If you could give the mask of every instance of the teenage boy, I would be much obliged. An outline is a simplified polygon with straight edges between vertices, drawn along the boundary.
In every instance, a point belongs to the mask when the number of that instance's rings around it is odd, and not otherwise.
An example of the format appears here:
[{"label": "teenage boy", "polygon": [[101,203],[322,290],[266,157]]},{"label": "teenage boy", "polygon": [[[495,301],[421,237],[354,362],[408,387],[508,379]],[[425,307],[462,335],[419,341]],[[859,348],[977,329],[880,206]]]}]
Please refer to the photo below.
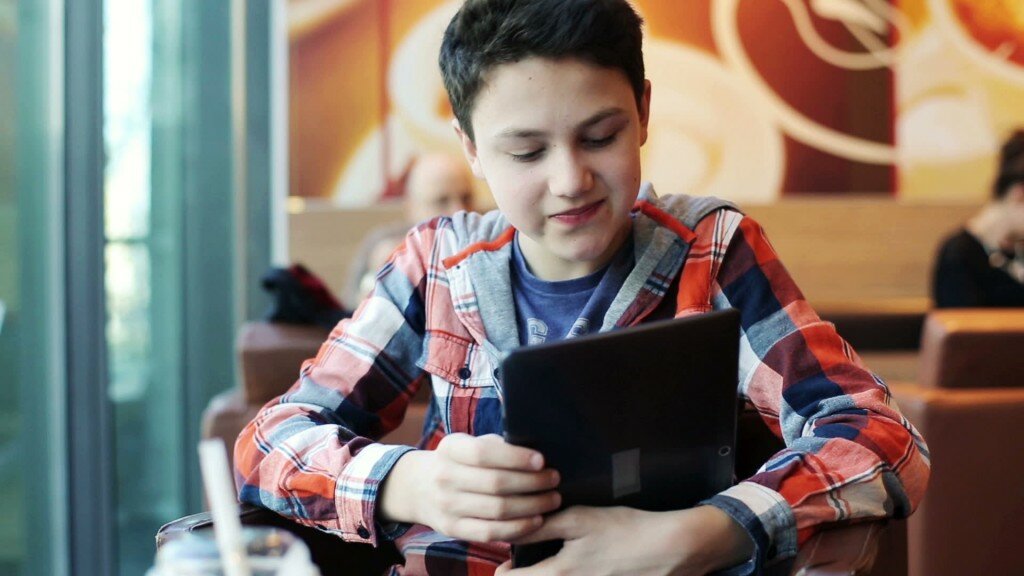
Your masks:
[{"label": "teenage boy", "polygon": [[[418,225],[381,271],[374,289],[352,318],[339,324],[287,393],[268,404],[240,436],[236,449],[241,498],[355,542],[396,543],[406,560],[394,573],[484,574],[508,559],[508,543],[565,539],[561,553],[519,574],[701,574],[729,567],[745,573],[786,563],[805,539],[824,523],[909,515],[923,495],[929,468],[925,442],[896,409],[884,384],[865,369],[851,348],[808,306],[756,223],[727,204],[711,198],[657,197],[641,180],[639,151],[646,138],[652,85],[644,78],[640,19],[625,0],[469,0],[449,23],[439,61],[456,119],[454,124],[473,172],[488,183],[500,210],[484,215],[460,213]],[[495,371],[503,355],[517,346],[729,307],[743,312],[739,392],[788,445],[755,475],[692,509],[659,513],[623,508],[571,508],[558,513],[558,473],[544,467],[542,454],[504,443],[500,435],[501,384]],[[432,387],[434,402],[420,450],[375,442],[400,422],[411,396],[424,385]],[[657,382],[623,382],[623,399]]]}]

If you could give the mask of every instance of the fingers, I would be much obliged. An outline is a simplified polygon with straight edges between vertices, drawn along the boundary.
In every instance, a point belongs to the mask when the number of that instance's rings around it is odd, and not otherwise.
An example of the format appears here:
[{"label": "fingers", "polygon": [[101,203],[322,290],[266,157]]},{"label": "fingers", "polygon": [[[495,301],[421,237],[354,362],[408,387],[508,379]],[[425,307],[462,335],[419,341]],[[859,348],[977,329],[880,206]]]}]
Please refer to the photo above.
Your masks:
[{"label": "fingers", "polygon": [[454,461],[469,466],[513,470],[540,471],[544,466],[543,456],[537,451],[522,447],[509,444],[500,436],[493,434],[477,437],[473,437],[462,433],[446,436],[437,449],[444,452]]},{"label": "fingers", "polygon": [[456,519],[447,526],[440,528],[440,531],[448,536],[460,539],[480,542],[509,541],[521,538],[538,528],[543,523],[543,519],[540,515],[531,517],[497,521],[465,517]]},{"label": "fingers", "polygon": [[436,457],[424,476],[423,484],[429,486],[430,496],[421,500],[417,516],[426,524],[449,536],[472,541],[486,541],[518,539],[537,529],[543,522],[542,515],[557,510],[561,503],[561,496],[555,491],[560,479],[556,471],[543,468],[543,459],[537,451],[510,445],[497,435],[474,437],[464,434],[453,434],[444,438],[433,453]]},{"label": "fingers", "polygon": [[548,470],[525,472],[496,469],[480,468],[454,464],[439,472],[439,481],[449,489],[483,494],[504,495],[528,494],[553,490],[558,486],[560,479],[556,471]]},{"label": "fingers", "polygon": [[542,495],[515,497],[504,497],[469,494],[456,495],[449,500],[442,498],[436,504],[442,511],[429,525],[436,530],[448,536],[463,540],[483,542],[496,541],[512,541],[524,537],[538,528],[543,524],[543,513],[557,506],[560,499],[556,492]]},{"label": "fingers", "polygon": [[561,496],[557,492],[549,491],[539,494],[508,496],[497,496],[469,493],[461,494],[447,503],[448,513],[455,516],[470,517],[488,520],[499,520],[514,519],[542,515],[557,509],[561,501]]}]

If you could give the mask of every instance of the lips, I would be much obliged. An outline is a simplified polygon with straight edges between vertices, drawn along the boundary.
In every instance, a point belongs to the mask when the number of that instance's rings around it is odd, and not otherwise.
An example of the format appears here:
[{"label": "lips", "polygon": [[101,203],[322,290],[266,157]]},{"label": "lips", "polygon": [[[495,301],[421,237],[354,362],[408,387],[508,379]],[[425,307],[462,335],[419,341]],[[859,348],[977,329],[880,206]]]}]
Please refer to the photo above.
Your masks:
[{"label": "lips", "polygon": [[558,222],[565,224],[576,225],[584,223],[588,221],[596,214],[605,200],[598,200],[598,201],[576,208],[551,215],[549,218]]}]

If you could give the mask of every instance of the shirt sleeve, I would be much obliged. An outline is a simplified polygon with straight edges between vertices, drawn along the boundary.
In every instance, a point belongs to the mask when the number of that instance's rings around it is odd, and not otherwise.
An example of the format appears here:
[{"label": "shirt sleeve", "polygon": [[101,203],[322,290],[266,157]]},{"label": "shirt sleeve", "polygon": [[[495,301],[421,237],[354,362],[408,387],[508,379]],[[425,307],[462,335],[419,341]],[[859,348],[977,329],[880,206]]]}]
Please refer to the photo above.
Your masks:
[{"label": "shirt sleeve", "polygon": [[930,466],[925,440],[898,409],[885,383],[867,370],[851,347],[837,334],[833,325],[820,319],[810,307],[777,256],[759,225],[747,216],[740,220],[711,285],[713,308],[737,308],[741,313],[740,371],[739,378],[740,395],[757,409],[767,425],[784,440],[786,448],[772,457],[754,476],[708,500],[744,526],[754,541],[757,550],[753,562],[758,568],[794,557],[800,545],[824,525],[908,516],[919,504],[926,488]]},{"label": "shirt sleeve", "polygon": [[412,447],[380,444],[375,441],[400,424],[411,399],[428,376],[416,364],[423,348],[425,259],[434,225],[425,225],[410,234],[382,270],[373,292],[359,307],[352,318],[339,322],[314,358],[303,363],[296,383],[284,394],[268,403],[242,431],[235,445],[235,469],[240,501],[268,508],[296,522],[334,533],[348,541],[377,544],[380,538],[392,539],[404,532],[402,525],[379,526],[375,521],[377,498],[381,485],[397,460]]}]

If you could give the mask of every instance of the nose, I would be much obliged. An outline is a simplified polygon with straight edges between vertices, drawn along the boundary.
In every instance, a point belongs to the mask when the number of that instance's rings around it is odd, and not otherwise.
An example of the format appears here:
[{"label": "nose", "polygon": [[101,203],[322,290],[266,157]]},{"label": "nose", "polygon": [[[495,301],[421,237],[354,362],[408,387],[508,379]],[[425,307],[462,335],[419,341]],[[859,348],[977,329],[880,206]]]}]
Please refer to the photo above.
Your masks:
[{"label": "nose", "polygon": [[554,154],[549,181],[549,190],[552,195],[566,197],[575,197],[585,194],[593,187],[593,174],[589,166],[572,149],[563,149],[560,154]]}]

